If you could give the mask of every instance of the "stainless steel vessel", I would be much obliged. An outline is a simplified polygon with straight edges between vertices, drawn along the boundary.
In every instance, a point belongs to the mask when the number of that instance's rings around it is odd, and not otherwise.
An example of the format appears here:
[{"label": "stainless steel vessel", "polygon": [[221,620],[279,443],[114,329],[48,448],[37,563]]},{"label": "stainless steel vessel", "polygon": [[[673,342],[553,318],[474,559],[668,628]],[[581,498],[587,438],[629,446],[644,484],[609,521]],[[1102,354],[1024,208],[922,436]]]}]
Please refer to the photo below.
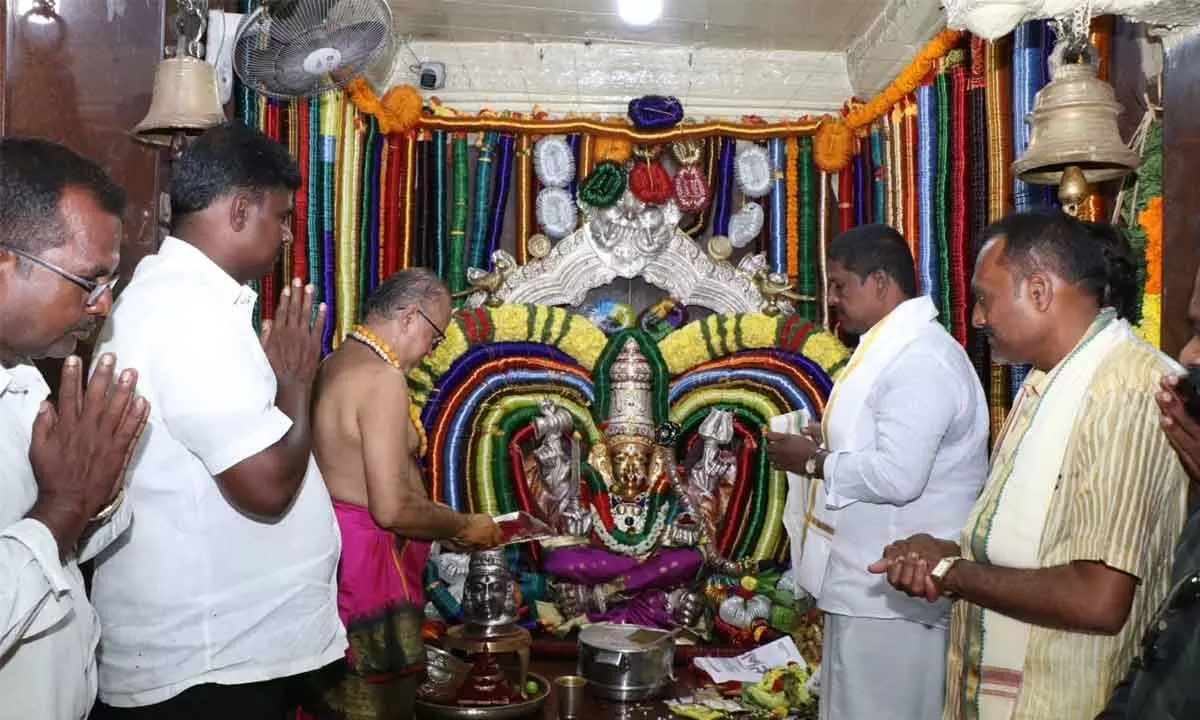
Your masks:
[{"label": "stainless steel vessel", "polygon": [[673,665],[675,649],[674,636],[665,631],[631,625],[602,623],[585,627],[580,633],[578,666],[580,675],[587,679],[586,691],[600,697],[621,701],[638,701],[656,697],[665,691],[673,680]]}]

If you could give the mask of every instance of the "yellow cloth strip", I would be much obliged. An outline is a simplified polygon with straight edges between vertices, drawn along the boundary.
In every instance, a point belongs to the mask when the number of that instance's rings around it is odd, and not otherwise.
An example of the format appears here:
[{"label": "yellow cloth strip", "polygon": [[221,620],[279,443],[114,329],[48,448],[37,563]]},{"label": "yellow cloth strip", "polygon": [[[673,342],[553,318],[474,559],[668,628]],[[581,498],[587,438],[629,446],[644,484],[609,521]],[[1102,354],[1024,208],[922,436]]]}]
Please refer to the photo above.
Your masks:
[{"label": "yellow cloth strip", "polygon": [[335,270],[335,301],[337,320],[336,340],[340,342],[355,324],[358,305],[358,243],[359,199],[363,153],[363,132],[356,108],[352,103],[344,101],[342,93],[331,93],[341,119],[340,132],[337,136],[340,144],[336,172],[335,240],[335,253],[337,264]]},{"label": "yellow cloth strip", "polygon": [[417,142],[415,134],[411,134],[405,140],[406,163],[404,172],[403,187],[402,227],[400,263],[400,269],[406,269],[412,267],[414,258],[413,238],[414,234],[416,199],[414,195],[416,168],[416,154]]},{"label": "yellow cloth strip", "polygon": [[[1012,206],[1012,183],[1010,165],[1013,159],[1011,131],[1011,63],[1012,53],[1011,36],[1002,40],[990,41],[986,45],[985,68],[986,77],[985,94],[988,146],[987,158],[988,168],[988,222],[994,222],[1002,218]],[[991,437],[997,439],[1003,426],[1011,400],[1008,384],[1009,376],[1006,366],[992,364],[988,394]]]},{"label": "yellow cloth strip", "polygon": [[523,133],[516,137],[516,148],[517,156],[515,160],[517,181],[516,182],[516,261],[522,265],[527,262],[528,240],[532,233],[532,223],[533,217],[532,204],[533,182],[532,143],[531,136]]},{"label": "yellow cloth strip", "polygon": [[903,136],[902,132],[903,110],[902,105],[898,104],[893,107],[888,116],[888,121],[891,132],[891,162],[889,168],[890,181],[889,185],[892,217],[892,227],[903,233],[905,219],[904,215],[903,176]]},{"label": "yellow cloth strip", "polygon": [[391,138],[384,137],[380,153],[380,164],[378,193],[379,217],[378,235],[374,240],[377,246],[377,256],[376,281],[381,284],[386,278],[388,270],[385,257],[386,240],[389,236],[391,228],[387,210],[396,199],[387,197],[390,148]]},{"label": "yellow cloth strip", "polygon": [[581,136],[579,154],[579,161],[577,171],[577,182],[581,182],[587,178],[593,168],[595,140],[595,136],[588,134]]},{"label": "yellow cloth strip", "polygon": [[615,136],[637,143],[654,143],[719,135],[735,137],[741,139],[759,139],[814,134],[821,123],[819,119],[803,119],[795,121],[767,124],[747,124],[725,121],[685,124],[661,131],[642,131],[628,125],[622,120],[601,121],[584,119],[558,119],[544,120],[523,118],[483,117],[448,117],[426,116],[420,121],[423,128],[456,132],[476,132],[492,130],[503,132],[523,132],[538,135],[576,133],[586,133]]}]

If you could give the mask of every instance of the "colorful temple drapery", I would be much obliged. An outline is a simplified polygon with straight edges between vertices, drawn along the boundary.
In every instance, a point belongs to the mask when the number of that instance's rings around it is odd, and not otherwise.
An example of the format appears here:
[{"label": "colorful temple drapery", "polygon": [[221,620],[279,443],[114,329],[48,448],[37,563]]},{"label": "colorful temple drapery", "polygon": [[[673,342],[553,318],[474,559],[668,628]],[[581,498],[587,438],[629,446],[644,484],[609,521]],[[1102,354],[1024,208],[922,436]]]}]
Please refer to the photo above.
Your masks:
[{"label": "colorful temple drapery", "polygon": [[[869,101],[849,103],[839,118],[805,118],[769,124],[757,120],[684,123],[666,130],[641,131],[619,119],[526,117],[513,113],[458,114],[441,107],[402,132],[382,133],[384,125],[340,91],[293,101],[266,100],[240,88],[237,116],[283,142],[298,159],[302,177],[293,224],[294,238],[279,271],[259,282],[261,316],[271,317],[280,284],[293,275],[314,283],[330,310],[324,348],[331,351],[357,319],[360,302],[388,273],[422,264],[437,271],[454,293],[468,288],[466,268],[490,269],[492,252],[507,248],[521,264],[530,260],[529,239],[542,231],[536,209],[540,185],[531,156],[538,139],[551,134],[565,136],[575,159],[575,174],[565,186],[572,197],[593,166],[622,149],[661,145],[663,163],[673,141],[694,142],[710,200],[704,210],[686,218],[680,227],[702,244],[712,235],[729,233],[731,216],[746,202],[734,170],[736,153],[747,143],[762,144],[772,163],[771,195],[758,199],[765,219],[763,230],[747,250],[764,251],[771,271],[787,274],[801,295],[817,298],[797,305],[803,319],[824,322],[825,247],[842,230],[861,223],[883,222],[900,229],[912,248],[920,292],[931,296],[946,327],[967,349],[987,390],[994,430],[999,425],[1024,372],[991,364],[985,338],[971,326],[971,274],[983,227],[1009,211],[1049,205],[1054,199],[1047,189],[1026,185],[1012,176],[1009,166],[1029,142],[1024,117],[1047,78],[1046,64],[1054,33],[1045,22],[1024,23],[1010,38],[990,42],[956,33],[941,33],[883,93]],[[1131,224],[1144,217],[1138,248],[1146,256],[1144,312],[1157,318],[1160,231],[1154,227],[1162,202],[1139,194]],[[845,128],[847,162],[840,168],[823,167],[822,127],[831,124]],[[1095,26],[1092,33],[1104,66],[1111,24]],[[1102,210],[1093,198],[1086,213]]]}]

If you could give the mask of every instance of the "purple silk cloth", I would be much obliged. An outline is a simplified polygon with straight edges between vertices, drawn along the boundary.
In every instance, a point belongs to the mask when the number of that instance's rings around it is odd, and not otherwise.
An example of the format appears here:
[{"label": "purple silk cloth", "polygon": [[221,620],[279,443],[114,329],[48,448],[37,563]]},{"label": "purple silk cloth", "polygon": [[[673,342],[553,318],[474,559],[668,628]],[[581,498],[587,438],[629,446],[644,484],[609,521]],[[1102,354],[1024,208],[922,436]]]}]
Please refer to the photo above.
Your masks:
[{"label": "purple silk cloth", "polygon": [[606,622],[671,629],[678,625],[672,618],[666,607],[666,593],[658,590],[643,593],[620,605],[604,613],[588,612],[589,622]]},{"label": "purple silk cloth", "polygon": [[652,627],[671,628],[676,626],[666,608],[666,590],[691,583],[703,567],[703,556],[695,548],[668,548],[653,554],[641,561],[594,546],[558,548],[548,554],[543,564],[543,571],[574,583],[590,586],[622,578],[622,593],[634,597],[603,613],[588,613],[588,619],[593,622],[607,621]]},{"label": "purple silk cloth", "polygon": [[643,561],[593,546],[559,548],[548,554],[543,565],[543,571],[577,584],[596,585],[623,577],[622,591],[633,594],[644,590],[669,589],[686,584],[694,579],[704,564],[702,555],[694,548],[673,548],[665,549],[651,555]]}]

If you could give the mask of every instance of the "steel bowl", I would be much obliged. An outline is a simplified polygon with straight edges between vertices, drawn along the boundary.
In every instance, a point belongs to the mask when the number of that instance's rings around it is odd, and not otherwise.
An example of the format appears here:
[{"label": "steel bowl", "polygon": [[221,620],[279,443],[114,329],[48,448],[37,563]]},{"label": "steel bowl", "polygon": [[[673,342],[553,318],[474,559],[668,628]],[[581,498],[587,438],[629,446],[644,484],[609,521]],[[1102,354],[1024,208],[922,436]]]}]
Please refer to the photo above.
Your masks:
[{"label": "steel bowl", "polygon": [[[676,640],[665,631],[629,625],[602,623],[586,627],[580,632],[578,666],[579,672],[588,682],[586,691],[601,698],[627,702],[646,700],[659,696],[668,688],[673,680],[673,666]],[[639,635],[650,637],[659,636],[661,640],[637,641]]]}]

